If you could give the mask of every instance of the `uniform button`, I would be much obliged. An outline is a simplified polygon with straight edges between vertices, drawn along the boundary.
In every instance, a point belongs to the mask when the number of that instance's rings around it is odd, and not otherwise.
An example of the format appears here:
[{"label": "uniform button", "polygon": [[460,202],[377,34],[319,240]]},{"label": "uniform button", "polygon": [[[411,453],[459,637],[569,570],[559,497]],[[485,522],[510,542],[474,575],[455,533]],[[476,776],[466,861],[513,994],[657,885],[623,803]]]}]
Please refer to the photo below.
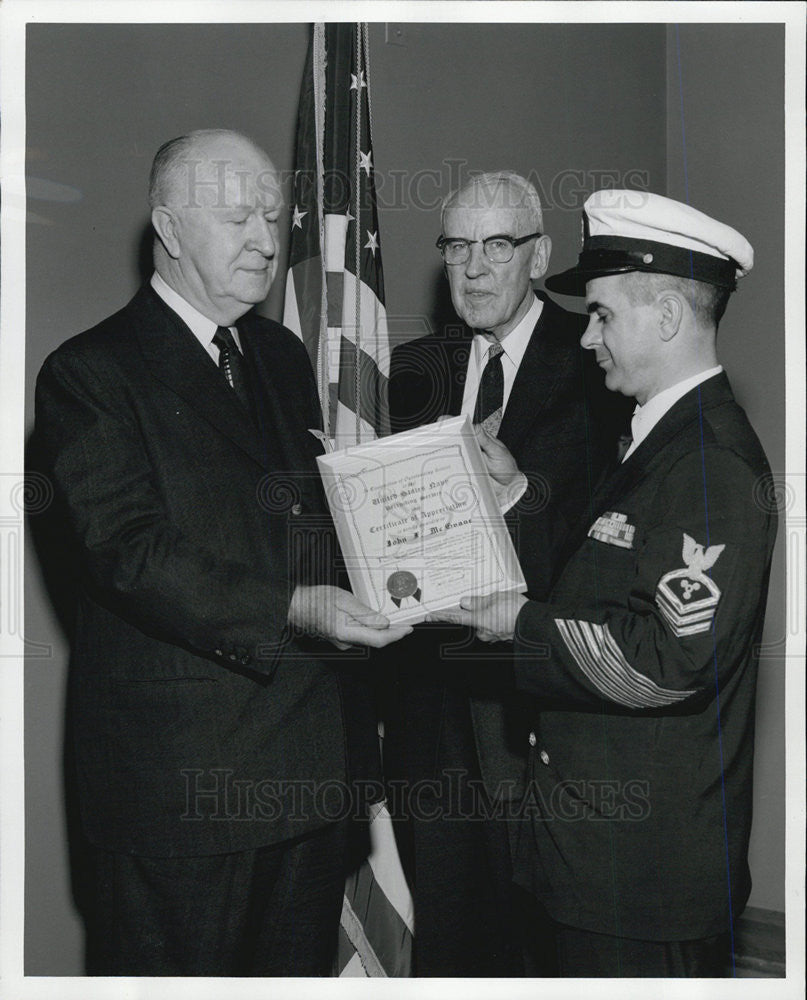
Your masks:
[{"label": "uniform button", "polygon": [[292,515],[297,516],[301,514],[302,510],[302,506],[299,502],[292,505],[291,510]]},{"label": "uniform button", "polygon": [[224,652],[220,649],[216,649],[214,652],[216,656],[222,657]]},{"label": "uniform button", "polygon": [[537,742],[537,738],[535,732],[530,732],[528,739],[530,747],[535,747]]},{"label": "uniform button", "polygon": [[540,753],[540,758],[543,764],[548,766],[550,759],[548,753],[543,749]]},{"label": "uniform button", "polygon": [[234,652],[229,654],[229,659],[232,661],[236,661],[238,657],[237,656]]}]

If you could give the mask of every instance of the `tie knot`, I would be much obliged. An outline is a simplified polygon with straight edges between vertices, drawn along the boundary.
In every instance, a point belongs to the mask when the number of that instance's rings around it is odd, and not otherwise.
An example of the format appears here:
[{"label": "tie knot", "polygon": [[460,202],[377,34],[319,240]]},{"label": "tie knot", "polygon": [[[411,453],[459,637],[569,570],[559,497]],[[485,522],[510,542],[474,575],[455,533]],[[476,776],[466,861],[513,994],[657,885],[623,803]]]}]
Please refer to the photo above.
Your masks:
[{"label": "tie knot", "polygon": [[219,326],[216,330],[212,343],[220,350],[227,348],[230,352],[239,350],[238,349],[231,331],[228,327]]},{"label": "tie knot", "polygon": [[498,340],[494,343],[489,346],[488,356],[489,360],[493,360],[501,354],[503,353],[503,348],[500,342]]}]

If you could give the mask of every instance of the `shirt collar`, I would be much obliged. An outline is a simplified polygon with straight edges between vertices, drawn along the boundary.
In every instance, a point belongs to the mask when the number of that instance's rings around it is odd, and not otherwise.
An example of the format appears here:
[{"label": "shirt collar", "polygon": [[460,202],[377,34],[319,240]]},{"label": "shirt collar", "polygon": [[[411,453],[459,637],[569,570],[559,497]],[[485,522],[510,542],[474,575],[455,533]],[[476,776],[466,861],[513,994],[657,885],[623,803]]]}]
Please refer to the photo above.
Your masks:
[{"label": "shirt collar", "polygon": [[[537,296],[533,296],[533,302],[525,315],[513,330],[500,340],[503,352],[517,370],[528,346],[533,331],[541,315],[544,303]],[[477,358],[480,362],[485,356],[493,340],[492,336],[481,331],[475,331],[474,346],[477,353]]]},{"label": "shirt collar", "polygon": [[[205,349],[209,351],[213,338],[219,325],[206,317],[177,292],[155,270],[150,280],[151,286],[155,292],[183,321],[188,326]],[[242,351],[238,333],[235,327],[231,325],[230,329],[240,351]]]},{"label": "shirt collar", "polygon": [[671,409],[674,404],[693,388],[723,371],[722,366],[718,365],[691,376],[663,390],[648,400],[644,406],[637,406],[634,412],[631,423],[631,430],[633,441],[629,453],[634,451],[666,413]]}]

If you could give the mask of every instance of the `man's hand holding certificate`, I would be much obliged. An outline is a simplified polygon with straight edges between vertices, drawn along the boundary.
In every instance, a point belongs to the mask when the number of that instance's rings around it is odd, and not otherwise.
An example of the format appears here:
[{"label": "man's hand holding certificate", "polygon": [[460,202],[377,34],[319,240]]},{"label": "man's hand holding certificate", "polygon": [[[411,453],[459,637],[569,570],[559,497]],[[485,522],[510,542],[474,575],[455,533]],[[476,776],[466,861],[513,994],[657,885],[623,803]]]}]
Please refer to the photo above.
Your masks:
[{"label": "man's hand holding certificate", "polygon": [[501,469],[496,489],[490,477],[475,434],[467,417],[454,417],[407,432],[321,456],[318,461],[354,593],[363,602],[396,624],[421,621],[432,613],[458,607],[462,596],[484,596],[501,591],[524,592],[526,585],[497,501],[497,491],[512,489],[513,470]]},{"label": "man's hand holding certificate", "polygon": [[439,622],[467,626],[475,630],[477,638],[484,642],[513,642],[517,617],[527,598],[519,592],[507,592],[494,594],[482,597],[462,597],[459,610],[447,610],[438,612],[428,617],[428,621]]},{"label": "man's hand holding certificate", "polygon": [[365,607],[348,591],[332,586],[306,586],[298,585],[293,594],[288,615],[288,622],[306,634],[330,641],[339,649],[346,650],[353,645],[380,648],[398,640],[411,632],[411,628],[404,626],[391,626],[386,617]]},{"label": "man's hand holding certificate", "polygon": [[492,435],[481,425],[474,425],[474,431],[485,461],[487,470],[491,478],[491,483],[500,509],[503,514],[519,500],[527,488],[527,477],[519,470],[512,455],[499,439]]}]

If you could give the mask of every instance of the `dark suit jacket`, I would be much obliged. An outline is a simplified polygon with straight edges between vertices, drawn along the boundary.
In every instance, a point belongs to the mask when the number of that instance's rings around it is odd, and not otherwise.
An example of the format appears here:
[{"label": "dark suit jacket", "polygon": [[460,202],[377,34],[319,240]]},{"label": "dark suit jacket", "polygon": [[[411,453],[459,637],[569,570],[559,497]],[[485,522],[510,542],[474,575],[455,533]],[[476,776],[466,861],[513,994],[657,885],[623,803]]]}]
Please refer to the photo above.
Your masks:
[{"label": "dark suit jacket", "polygon": [[[498,437],[510,450],[530,483],[527,493],[506,516],[527,583],[529,595],[538,598],[547,596],[564,537],[589,506],[594,484],[616,452],[617,438],[624,428],[627,410],[626,401],[604,390],[603,377],[590,352],[581,350],[579,343],[587,318],[565,311],[542,293],[544,306],[521,363],[503,417]],[[505,678],[512,674],[503,659],[500,673],[488,666],[498,647],[472,642],[466,632],[422,626],[395,648],[401,666],[396,701],[402,719],[388,734],[385,747],[410,782],[434,778],[442,766],[459,766],[461,753],[451,749],[450,723],[444,710],[447,691],[470,691],[478,763],[488,790],[507,798],[519,795],[526,759],[528,726],[524,695],[508,694]],[[390,381],[390,410],[393,431],[403,431],[460,411],[473,333],[467,327],[459,326],[401,345],[393,351]]]},{"label": "dark suit jacket", "polygon": [[[514,661],[518,688],[537,697],[530,762],[531,783],[523,814],[534,822],[518,853],[520,878],[537,892],[552,916],[563,923],[599,933],[654,940],[692,939],[727,932],[746,902],[750,887],[747,854],[751,818],[756,670],[776,524],[774,504],[767,502],[770,470],[759,442],[721,373],[681,398],[596,494],[593,515],[577,534],[574,550],[547,602],[525,604],[517,621]],[[546,647],[543,657],[534,656],[535,642]]]},{"label": "dark suit jacket", "polygon": [[[36,400],[36,451],[55,482],[57,500],[72,544],[80,590],[70,672],[70,697],[82,818],[90,842],[113,850],[157,856],[214,854],[275,843],[323,825],[339,808],[322,800],[323,782],[344,782],[349,778],[348,737],[337,674],[319,653],[291,636],[286,620],[291,592],[298,581],[323,582],[334,560],[314,457],[319,446],[307,428],[320,426],[319,408],[307,354],[298,339],[278,324],[250,315],[238,323],[258,410],[256,427],[194,335],[148,286],[118,313],[61,346],[47,359],[39,376]],[[310,539],[320,540],[311,559]]]}]

